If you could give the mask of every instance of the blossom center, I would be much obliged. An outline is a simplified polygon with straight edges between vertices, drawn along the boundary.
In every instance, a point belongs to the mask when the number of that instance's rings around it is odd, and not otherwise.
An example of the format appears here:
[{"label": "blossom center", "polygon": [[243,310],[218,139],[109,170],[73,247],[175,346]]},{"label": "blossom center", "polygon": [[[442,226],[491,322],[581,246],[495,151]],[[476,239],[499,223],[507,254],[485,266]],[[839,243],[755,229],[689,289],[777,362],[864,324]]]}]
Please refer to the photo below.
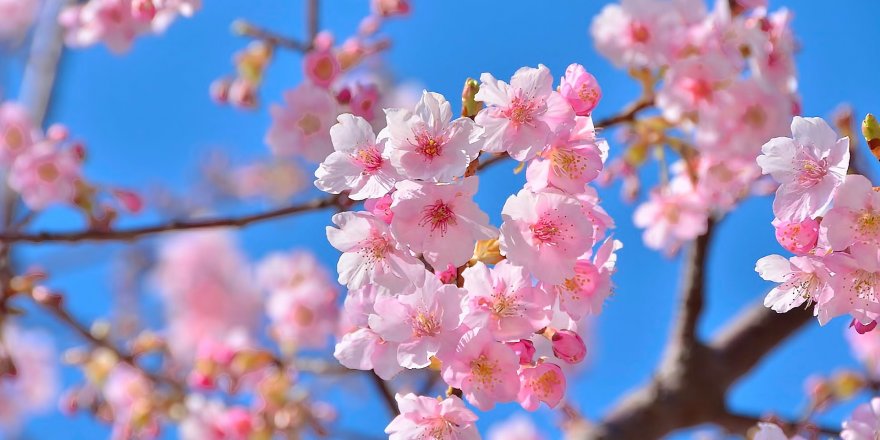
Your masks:
[{"label": "blossom center", "polygon": [[561,385],[561,381],[554,371],[547,371],[539,376],[531,382],[531,388],[540,395],[544,396],[548,396],[552,394],[553,390]]},{"label": "blossom center", "polygon": [[355,161],[364,168],[364,172],[371,174],[379,170],[383,164],[383,160],[379,151],[375,146],[367,146],[369,147],[362,148],[357,151],[355,157]]},{"label": "blossom center", "polygon": [[851,291],[855,294],[858,299],[874,302],[876,301],[874,287],[877,283],[878,279],[878,274],[864,270],[859,270],[854,274],[851,286]]},{"label": "blossom center", "polygon": [[814,158],[809,157],[799,160],[800,172],[798,175],[798,181],[804,186],[811,187],[817,184],[826,176],[828,169],[828,164],[827,159],[818,160]]},{"label": "blossom center", "polygon": [[43,180],[47,182],[51,182],[56,180],[60,174],[56,166],[52,163],[45,163],[38,166],[37,171],[38,176]]},{"label": "blossom center", "polygon": [[373,264],[384,259],[387,254],[392,250],[392,245],[386,238],[379,234],[374,234],[365,240],[364,240],[362,249],[361,250],[369,264]]},{"label": "blossom center", "polygon": [[315,114],[308,113],[303,115],[297,123],[297,125],[305,135],[309,136],[319,131],[321,127],[321,123],[319,119]]},{"label": "blossom center", "polygon": [[530,229],[535,240],[540,244],[555,245],[561,233],[561,230],[555,221],[547,217],[542,217],[538,222],[530,226]]},{"label": "blossom center", "polygon": [[18,150],[23,147],[24,141],[24,135],[18,127],[13,126],[8,128],[4,135],[4,141],[7,147],[13,151]]},{"label": "blossom center", "polygon": [[517,96],[512,99],[509,107],[504,112],[504,116],[510,120],[516,128],[522,125],[531,125],[534,121],[539,103],[535,100]]},{"label": "blossom center", "polygon": [[760,128],[764,126],[767,118],[765,111],[758,105],[754,105],[747,108],[742,118],[743,123],[754,128]]},{"label": "blossom center", "polygon": [[438,200],[432,204],[425,207],[422,212],[422,217],[418,226],[430,226],[432,232],[439,229],[442,236],[445,235],[448,229],[449,225],[456,225],[457,221],[454,213],[452,207],[448,204],[441,200]]},{"label": "blossom center", "polygon": [[442,137],[429,135],[425,130],[415,135],[416,145],[416,151],[427,160],[432,160],[441,155],[443,150],[444,143],[445,143]]},{"label": "blossom center", "polygon": [[577,92],[578,97],[583,101],[588,102],[592,102],[596,100],[598,93],[595,87],[592,87],[587,84],[582,84],[579,88]]},{"label": "blossom center", "polygon": [[487,386],[496,381],[495,377],[495,373],[498,369],[498,362],[490,359],[484,354],[481,354],[480,356],[470,362],[471,372],[476,382],[480,385]]},{"label": "blossom center", "polygon": [[563,176],[572,179],[576,179],[582,175],[586,170],[587,166],[583,157],[571,151],[557,148],[551,154],[552,169],[557,176]]},{"label": "blossom center", "polygon": [[856,220],[856,228],[859,234],[863,236],[876,236],[880,231],[880,213],[870,210],[866,210],[859,214]]},{"label": "blossom center", "polygon": [[681,87],[689,93],[693,102],[707,101],[711,101],[714,90],[712,84],[705,79],[690,78],[686,78],[681,81]]},{"label": "blossom center", "polygon": [[634,21],[630,23],[630,35],[633,41],[637,43],[644,43],[648,42],[651,36],[650,32],[648,28],[644,23],[638,21]]},{"label": "blossom center", "polygon": [[423,311],[418,311],[412,318],[412,323],[414,335],[417,337],[436,336],[440,331],[440,325],[439,321],[433,313],[427,313]]}]

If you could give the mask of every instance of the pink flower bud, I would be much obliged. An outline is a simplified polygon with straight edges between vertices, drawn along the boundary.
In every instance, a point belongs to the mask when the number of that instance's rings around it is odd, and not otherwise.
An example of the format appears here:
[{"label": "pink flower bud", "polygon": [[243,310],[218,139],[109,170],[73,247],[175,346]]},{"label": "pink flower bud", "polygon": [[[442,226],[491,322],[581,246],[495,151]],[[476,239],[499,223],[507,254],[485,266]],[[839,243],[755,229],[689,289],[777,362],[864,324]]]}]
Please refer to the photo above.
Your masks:
[{"label": "pink flower bud", "polygon": [[568,330],[557,330],[551,338],[552,342],[553,352],[556,357],[570,364],[575,364],[581,362],[585,357],[587,353],[587,349],[581,337],[575,332]]},{"label": "pink flower bud", "polygon": [[388,17],[398,15],[405,15],[409,13],[411,9],[411,6],[409,0],[374,0],[371,2],[372,10],[375,14],[384,17]]},{"label": "pink flower bud", "polygon": [[860,334],[864,334],[869,332],[875,329],[877,325],[876,319],[868,324],[863,324],[859,321],[854,318],[850,324],[850,327],[854,327],[856,331]]},{"label": "pink flower bud", "polygon": [[315,37],[313,43],[314,50],[319,51],[329,51],[333,46],[335,42],[335,38],[331,32],[325,30],[318,33]]},{"label": "pink flower bud", "polygon": [[391,193],[380,198],[374,199],[367,199],[364,205],[365,209],[381,220],[390,225],[394,214],[393,213],[390,208],[392,201]]},{"label": "pink flower bud", "polygon": [[445,284],[453,284],[457,279],[458,274],[457,267],[449,263],[444,271],[437,273],[438,278]]},{"label": "pink flower bud", "polygon": [[66,140],[69,136],[69,131],[67,127],[61,124],[53,124],[46,130],[47,138],[53,141],[60,142]]},{"label": "pink flower bud", "polygon": [[132,11],[131,12],[133,18],[140,22],[150,22],[155,17],[157,10],[155,3],[151,0],[133,0],[131,4]]},{"label": "pink flower bud", "polygon": [[358,84],[353,88],[350,105],[351,113],[370,121],[374,118],[374,108],[379,100],[379,92],[377,87],[373,84],[363,85]]},{"label": "pink flower bud", "polygon": [[531,364],[536,351],[535,347],[531,340],[526,339],[522,339],[518,341],[510,342],[505,343],[519,356],[519,364],[524,365]]},{"label": "pink flower bud", "polygon": [[257,103],[256,98],[256,89],[254,85],[248,81],[240,78],[238,78],[230,84],[228,98],[230,104],[240,108],[250,109],[255,108]]},{"label": "pink flower bud", "polygon": [[216,103],[221,104],[226,104],[229,99],[229,94],[232,81],[228,78],[219,78],[211,83],[209,91],[211,97]]},{"label": "pink flower bud", "polygon": [[571,64],[566,70],[565,76],[561,79],[559,91],[579,116],[588,116],[596,106],[600,100],[602,95],[601,89],[595,77],[586,71],[582,65],[578,64]]},{"label": "pink flower bud", "polygon": [[336,99],[338,103],[342,105],[346,105],[350,103],[352,98],[352,90],[348,87],[344,87],[336,93]]},{"label": "pink flower bud", "polygon": [[143,200],[136,192],[120,189],[113,189],[112,193],[122,206],[128,211],[133,214],[139,213],[143,208]]},{"label": "pink flower bud", "polygon": [[813,219],[808,218],[800,222],[783,221],[776,218],[772,223],[775,228],[775,233],[777,241],[786,249],[795,254],[805,254],[816,247],[819,235],[819,222]]},{"label": "pink flower bud", "polygon": [[306,54],[304,61],[304,72],[307,78],[314,84],[320,87],[328,88],[338,76],[341,70],[339,63],[335,55],[330,50],[314,50]]}]

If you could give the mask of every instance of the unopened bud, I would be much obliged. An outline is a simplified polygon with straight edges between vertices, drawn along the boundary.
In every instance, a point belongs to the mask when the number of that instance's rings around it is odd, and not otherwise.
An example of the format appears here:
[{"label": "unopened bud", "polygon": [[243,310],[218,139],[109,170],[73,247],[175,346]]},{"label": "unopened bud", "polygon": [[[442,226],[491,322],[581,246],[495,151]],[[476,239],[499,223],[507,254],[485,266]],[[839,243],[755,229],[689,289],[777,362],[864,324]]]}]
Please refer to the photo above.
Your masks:
[{"label": "unopened bud", "polygon": [[231,32],[236,35],[243,36],[241,35],[246,35],[252,32],[253,28],[249,23],[243,20],[234,20],[231,25]]},{"label": "unopened bud", "polygon": [[880,161],[880,123],[873,114],[867,114],[862,124],[862,133],[873,155]]},{"label": "unopened bud", "polygon": [[553,348],[553,352],[556,357],[570,364],[575,364],[581,362],[587,354],[587,350],[583,340],[577,333],[569,330],[559,330],[554,332],[551,339]]},{"label": "unopened bud", "polygon": [[479,91],[479,83],[474,78],[468,78],[465,82],[462,94],[462,117],[474,118],[479,111],[483,108],[483,102],[475,100],[475,96]]}]

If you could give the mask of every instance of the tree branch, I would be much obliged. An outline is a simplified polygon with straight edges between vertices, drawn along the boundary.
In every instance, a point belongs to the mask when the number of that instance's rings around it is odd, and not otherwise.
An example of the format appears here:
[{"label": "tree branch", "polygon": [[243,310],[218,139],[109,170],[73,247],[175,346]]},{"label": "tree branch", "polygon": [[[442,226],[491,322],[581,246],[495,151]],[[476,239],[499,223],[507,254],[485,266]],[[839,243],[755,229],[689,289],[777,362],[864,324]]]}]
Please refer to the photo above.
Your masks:
[{"label": "tree branch", "polygon": [[380,392],[382,398],[390,412],[395,416],[399,415],[400,411],[397,405],[395,396],[387,382],[381,378],[373,371],[369,371],[368,375]]},{"label": "tree branch", "polygon": [[285,36],[257,26],[244,20],[238,20],[233,23],[233,31],[239,35],[260,40],[274,47],[282,47],[297,52],[305,52],[309,50],[310,44],[298,40],[294,38]]},{"label": "tree branch", "polygon": [[673,337],[690,344],[697,343],[697,329],[700,316],[704,307],[705,299],[705,284],[710,244],[715,224],[711,217],[708,221],[706,232],[700,236],[690,245],[683,263],[683,278],[681,282],[681,312],[675,328]]}]

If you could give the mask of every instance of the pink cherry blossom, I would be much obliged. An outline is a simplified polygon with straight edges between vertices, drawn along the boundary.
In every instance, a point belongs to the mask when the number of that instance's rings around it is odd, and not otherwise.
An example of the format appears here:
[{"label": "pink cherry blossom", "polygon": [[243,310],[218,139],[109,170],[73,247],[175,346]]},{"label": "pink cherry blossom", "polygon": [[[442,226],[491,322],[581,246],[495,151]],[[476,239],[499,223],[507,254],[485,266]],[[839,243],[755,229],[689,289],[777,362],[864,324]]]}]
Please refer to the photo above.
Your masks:
[{"label": "pink cherry blossom", "polygon": [[496,403],[512,401],[516,399],[519,388],[517,369],[519,365],[519,357],[506,345],[493,339],[488,330],[474,329],[464,334],[458,342],[454,353],[449,353],[443,358],[442,377],[451,386],[461,389],[468,401],[481,410],[487,411],[493,408]]},{"label": "pink cherry blossom", "polygon": [[851,245],[856,243],[880,246],[880,193],[875,191],[870,181],[862,175],[848,175],[836,194],[834,201],[834,205],[822,221],[822,225],[827,228],[828,240],[834,250],[844,250]]},{"label": "pink cherry blossom", "polygon": [[440,182],[448,182],[464,174],[467,167],[480,150],[482,131],[469,118],[459,118],[452,120],[452,111],[450,103],[440,94],[424,91],[413,111],[401,108],[386,109],[387,128],[380,133],[380,137],[386,137],[392,163],[401,174],[411,179],[430,180]]},{"label": "pink cherry blossom", "polygon": [[722,158],[741,157],[752,161],[757,154],[759,147],[772,138],[787,134],[792,116],[792,98],[776,89],[768,88],[753,79],[739,80],[714,94],[713,104],[703,108],[699,115],[699,123],[695,128],[696,144],[700,150]]},{"label": "pink cherry blossom", "polygon": [[[707,208],[714,212],[723,213],[731,211],[741,201],[751,194],[755,183],[761,176],[761,172],[754,160],[754,154],[750,158],[717,156],[712,153],[704,153],[699,156],[696,166],[697,178],[695,190],[697,195]],[[683,161],[678,161],[673,166],[675,184],[686,188],[692,186],[688,169]]]},{"label": "pink cherry blossom", "polygon": [[260,317],[261,299],[259,290],[255,288],[246,261],[230,231],[221,229],[210,229],[201,231],[181,233],[173,235],[163,241],[158,251],[157,262],[153,272],[152,280],[163,300],[168,329],[170,348],[176,359],[183,361],[191,360],[196,346],[204,338],[223,338],[228,331],[237,327],[252,329]]},{"label": "pink cherry blossom", "polygon": [[717,92],[725,83],[737,73],[724,57],[710,55],[686,59],[673,65],[666,74],[663,84],[657,94],[657,104],[666,119],[672,121],[680,121],[715,103]]},{"label": "pink cherry blossom", "polygon": [[[771,255],[759,259],[755,268],[756,272],[765,280],[781,283],[770,291],[765,298],[764,305],[779,313],[784,313],[805,303],[826,302],[831,293],[829,283],[830,273],[821,260],[815,258],[798,256],[787,259],[778,255]],[[820,321],[824,318],[820,317]]]},{"label": "pink cherry blossom", "polygon": [[540,362],[535,366],[524,366],[519,370],[520,388],[516,399],[528,412],[537,410],[541,402],[545,402],[549,408],[556,408],[565,394],[566,382],[564,374],[558,365],[548,362]]},{"label": "pink cherry blossom", "polygon": [[537,429],[531,419],[519,414],[517,414],[512,417],[502,422],[497,423],[491,426],[487,433],[487,440],[545,440],[545,438],[538,433]]},{"label": "pink cherry blossom", "polygon": [[478,177],[468,177],[450,184],[437,184],[406,181],[398,182],[393,198],[392,209],[394,216],[390,225],[393,235],[399,242],[408,246],[412,252],[422,255],[433,267],[442,268],[449,264],[459,267],[471,258],[477,240],[493,238],[497,235],[496,230],[488,224],[488,217],[472,200],[478,185]]},{"label": "pink cherry blossom", "polygon": [[602,153],[599,148],[596,140],[592,135],[592,121],[587,117],[577,117],[577,124],[586,128],[575,127],[570,131],[565,131],[552,135],[547,146],[535,159],[530,162],[526,172],[527,183],[526,188],[536,192],[549,187],[554,187],[573,195],[583,193],[586,184],[597,177],[602,169],[603,163]]},{"label": "pink cherry blossom", "polygon": [[578,116],[589,116],[592,111],[598,104],[602,96],[602,91],[595,77],[588,72],[581,64],[571,64],[566,69],[565,76],[563,76],[560,82],[559,89],[560,94],[565,98]]},{"label": "pink cherry blossom", "polygon": [[361,370],[373,370],[382,379],[389,380],[403,369],[397,359],[398,344],[384,340],[379,335],[369,328],[360,328],[354,331],[344,334],[335,347],[334,356],[346,368]]},{"label": "pink cherry blossom", "polygon": [[536,352],[535,347],[531,340],[527,339],[522,339],[520,340],[506,343],[519,357],[519,361],[521,365],[531,365],[533,361]]},{"label": "pink cherry blossom", "polygon": [[382,197],[389,192],[400,177],[397,171],[390,163],[384,140],[377,141],[372,128],[365,119],[349,114],[343,114],[338,117],[339,123],[330,128],[330,135],[335,151],[326,158],[315,172],[316,179],[315,184],[322,191],[335,194],[350,190],[349,197],[354,200]]},{"label": "pink cherry blossom", "polygon": [[209,400],[203,396],[195,394],[189,394],[186,399],[185,405],[187,409],[186,416],[180,424],[180,437],[184,440],[245,440],[250,439],[256,424],[255,417],[250,411],[240,406],[227,407],[222,401],[213,399]]},{"label": "pink cherry blossom", "polygon": [[824,324],[828,319],[847,313],[865,325],[880,317],[880,249],[863,245],[853,245],[850,254],[842,253],[834,253],[824,259],[827,266],[834,273],[829,282],[833,291],[833,295],[828,301],[824,301],[828,316],[825,321],[820,313],[820,324]]},{"label": "pink cherry blossom", "polygon": [[68,46],[75,47],[84,47],[103,42],[113,53],[122,53],[128,51],[138,35],[148,31],[150,27],[149,23],[136,19],[133,13],[130,0],[91,0],[85,3],[65,7],[59,16],[59,21],[65,29],[65,41]]},{"label": "pink cherry blossom", "polygon": [[359,288],[371,283],[380,283],[390,288],[401,288],[409,283],[411,274],[424,270],[422,264],[404,250],[400,249],[389,228],[385,222],[366,212],[344,212],[334,215],[333,222],[338,228],[327,226],[327,237],[331,244],[343,253],[338,263],[339,282],[353,289]]},{"label": "pink cherry blossom", "polygon": [[498,153],[506,151],[515,159],[521,161],[529,160],[542,150],[552,132],[561,126],[573,123],[574,111],[562,95],[552,89],[553,80],[550,71],[543,64],[536,68],[523,67],[514,74],[509,84],[499,80],[489,73],[482,73],[480,89],[475,98],[479,101],[483,101],[487,106],[476,115],[476,123],[485,128],[485,142],[483,149],[489,152]]},{"label": "pink cherry blossom", "polygon": [[12,436],[21,428],[22,421],[30,416],[50,409],[55,399],[59,384],[57,368],[58,356],[48,335],[38,331],[24,329],[7,321],[0,329],[0,360],[10,360],[15,369],[15,376],[7,376],[0,372],[0,430]]},{"label": "pink cherry blossom", "polygon": [[351,87],[351,97],[349,103],[350,110],[352,114],[362,117],[368,121],[373,121],[375,116],[375,108],[379,102],[380,97],[378,88],[373,84],[361,84],[357,83]]},{"label": "pink cherry blossom", "polygon": [[619,241],[608,238],[599,248],[592,262],[586,257],[579,258],[575,264],[574,275],[559,284],[542,283],[540,287],[558,296],[560,309],[570,315],[573,319],[578,320],[587,315],[597,315],[601,313],[604,301],[612,292],[611,276],[616,270],[616,251],[622,248],[623,244]]},{"label": "pink cherry blossom", "polygon": [[28,150],[41,136],[38,129],[34,124],[26,108],[15,102],[5,102],[0,105],[0,165],[5,166],[11,165],[15,158]]},{"label": "pink cherry blossom", "polygon": [[555,331],[551,339],[553,352],[556,357],[570,364],[580,363],[586,357],[587,349],[583,340],[576,332],[564,329]]},{"label": "pink cherry blossom", "polygon": [[430,358],[436,355],[443,349],[454,345],[459,334],[455,331],[461,326],[461,301],[465,291],[453,285],[443,284],[434,276],[426,274],[423,282],[413,293],[395,296],[378,297],[375,304],[375,314],[369,316],[369,326],[385,340],[398,343],[397,359],[400,365],[406,368],[422,368],[428,366],[431,362]]},{"label": "pink cherry blossom", "polygon": [[267,291],[266,311],[271,323],[270,332],[282,347],[306,347],[321,348],[325,346],[328,337],[334,333],[337,325],[338,306],[336,302],[338,294],[336,286],[324,268],[320,266],[313,255],[304,252],[272,253],[259,263],[257,270],[258,283]]},{"label": "pink cherry blossom", "polygon": [[324,50],[316,49],[308,52],[304,57],[303,62],[304,73],[311,83],[317,86],[325,88],[329,88],[333,83],[341,72],[341,68],[335,54],[330,50]]},{"label": "pink cherry blossom", "polygon": [[597,50],[618,67],[655,68],[665,64],[672,51],[672,44],[677,41],[684,28],[681,23],[683,19],[671,1],[641,0],[621,0],[620,4],[608,4],[593,20],[590,30]]},{"label": "pink cherry blossom", "polygon": [[869,403],[865,403],[857,407],[849,418],[843,422],[843,429],[840,434],[841,440],[874,440],[880,433],[880,398],[874,397]]},{"label": "pink cherry blossom", "polygon": [[112,440],[123,440],[131,438],[155,438],[159,431],[159,424],[152,412],[153,391],[150,381],[139,371],[124,363],[118,363],[110,371],[102,388],[103,397],[112,411],[113,424]]},{"label": "pink cherry blossom", "polygon": [[465,406],[463,401],[456,396],[450,396],[443,400],[411,394],[404,395],[398,394],[395,397],[400,414],[394,418],[384,431],[389,435],[389,440],[433,439],[442,440],[479,440],[480,436],[475,425],[477,416]]},{"label": "pink cherry blossom", "polygon": [[502,211],[504,222],[501,227],[500,245],[501,251],[512,264],[523,267],[540,281],[548,283],[557,284],[574,275],[575,260],[592,247],[593,226],[589,220],[584,217],[581,205],[578,200],[553,190],[535,193],[524,189],[507,200]]},{"label": "pink cherry blossom", "polygon": [[373,13],[382,17],[389,17],[407,15],[411,9],[411,5],[409,0],[371,0],[371,10]]},{"label": "pink cherry blossom", "polygon": [[284,93],[284,105],[274,105],[269,108],[273,122],[266,135],[265,141],[273,153],[280,156],[300,156],[312,162],[321,163],[332,151],[330,128],[335,123],[338,112],[336,100],[328,91],[308,83],[303,83],[296,88]]},{"label": "pink cherry blossom", "polygon": [[749,60],[751,69],[759,80],[768,85],[783,90],[793,92],[797,86],[796,70],[794,55],[797,49],[797,43],[792,31],[791,24],[793,14],[785,8],[768,15],[766,10],[758,9],[753,17],[745,23],[751,30],[747,41],[751,54]]},{"label": "pink cherry blossom", "polygon": [[807,254],[816,247],[819,237],[819,222],[812,219],[806,219],[800,222],[783,221],[778,219],[774,219],[773,224],[777,241],[786,249],[795,254]]},{"label": "pink cherry blossom", "polygon": [[16,42],[23,37],[34,22],[37,16],[41,2],[37,0],[0,0],[0,14],[3,18],[0,22],[0,41],[11,41]]},{"label": "pink cherry blossom", "polygon": [[668,186],[651,192],[649,199],[638,207],[634,214],[634,224],[638,227],[645,228],[643,235],[644,242],[650,248],[672,253],[676,251],[682,243],[693,239],[706,232],[709,213],[703,199],[696,194],[687,178],[673,180]]},{"label": "pink cherry blossom", "polygon": [[393,213],[391,210],[391,206],[393,199],[391,194],[387,194],[379,198],[373,198],[365,200],[364,205],[365,210],[371,213],[376,217],[380,219],[385,223],[390,225],[393,218]]},{"label": "pink cherry blossom", "polygon": [[868,332],[861,335],[854,327],[850,326],[845,329],[845,336],[854,357],[862,363],[869,377],[875,380],[880,379],[880,339],[877,332]]},{"label": "pink cherry blossom", "polygon": [[831,202],[835,190],[843,183],[849,164],[849,138],[838,138],[831,127],[821,118],[804,118],[796,116],[792,122],[791,127],[793,138],[773,138],[762,147],[763,154],[757,158],[757,162],[761,167],[764,174],[770,174],[781,185],[777,191],[773,206],[774,215],[781,220],[801,221],[806,218],[815,218],[825,214]]},{"label": "pink cherry blossom", "polygon": [[16,158],[12,166],[8,180],[9,186],[21,195],[23,200],[31,209],[41,210],[55,203],[68,203],[72,202],[77,190],[76,184],[81,180],[81,160],[72,149],[61,147],[54,142],[47,140],[38,143]]},{"label": "pink cherry blossom", "polygon": [[506,261],[502,261],[490,269],[481,261],[463,271],[464,289],[468,292],[464,299],[462,309],[463,323],[470,328],[486,328],[497,340],[509,340],[529,337],[536,331],[546,326],[549,322],[549,314],[552,297],[542,290],[532,286],[531,280],[522,267],[514,266]]}]

